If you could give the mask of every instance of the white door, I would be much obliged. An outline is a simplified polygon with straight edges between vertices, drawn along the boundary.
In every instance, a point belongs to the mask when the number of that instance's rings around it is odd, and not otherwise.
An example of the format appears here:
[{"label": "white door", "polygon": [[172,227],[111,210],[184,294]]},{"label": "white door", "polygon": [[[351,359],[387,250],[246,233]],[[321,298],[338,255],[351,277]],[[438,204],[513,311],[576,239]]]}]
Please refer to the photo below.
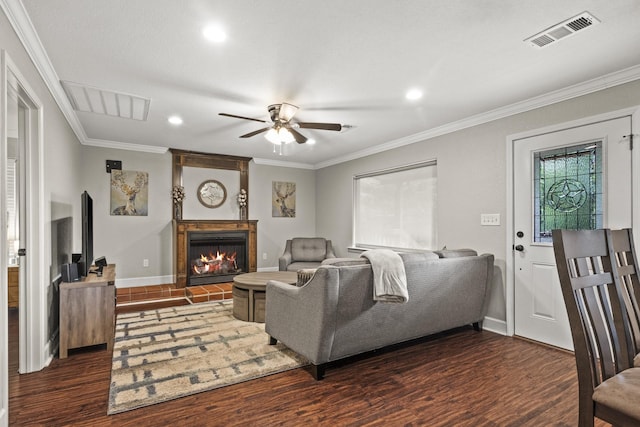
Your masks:
[{"label": "white door", "polygon": [[515,284],[514,297],[514,331],[516,335],[566,349],[573,349],[571,335],[556,268],[550,231],[555,228],[583,229],[632,227],[631,167],[632,161],[628,136],[631,132],[631,117],[623,117],[550,133],[530,137],[515,141],[513,150],[514,190],[514,226],[513,247]]}]

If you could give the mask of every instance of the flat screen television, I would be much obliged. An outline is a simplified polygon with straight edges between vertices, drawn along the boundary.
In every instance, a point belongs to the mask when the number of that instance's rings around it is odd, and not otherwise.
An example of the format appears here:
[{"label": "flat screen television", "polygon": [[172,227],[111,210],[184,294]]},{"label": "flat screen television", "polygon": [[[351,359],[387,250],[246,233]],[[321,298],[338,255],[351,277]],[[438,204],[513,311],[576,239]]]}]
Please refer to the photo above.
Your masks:
[{"label": "flat screen television", "polygon": [[92,199],[88,193],[84,191],[81,196],[82,228],[82,254],[80,262],[78,264],[79,274],[85,278],[88,274],[91,266],[94,260],[93,255],[93,203]]}]

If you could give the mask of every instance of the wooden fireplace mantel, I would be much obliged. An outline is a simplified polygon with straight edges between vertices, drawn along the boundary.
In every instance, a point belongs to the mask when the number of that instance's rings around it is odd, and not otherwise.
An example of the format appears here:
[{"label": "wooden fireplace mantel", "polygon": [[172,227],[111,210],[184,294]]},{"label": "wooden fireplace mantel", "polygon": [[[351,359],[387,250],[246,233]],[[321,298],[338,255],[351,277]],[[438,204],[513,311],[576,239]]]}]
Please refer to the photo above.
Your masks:
[{"label": "wooden fireplace mantel", "polygon": [[188,278],[187,273],[188,240],[186,235],[190,231],[248,231],[248,268],[249,272],[253,272],[257,271],[257,220],[248,220],[244,221],[232,220],[173,220],[173,230],[175,246],[174,263],[174,270],[176,273],[176,287],[181,288],[186,287]]}]

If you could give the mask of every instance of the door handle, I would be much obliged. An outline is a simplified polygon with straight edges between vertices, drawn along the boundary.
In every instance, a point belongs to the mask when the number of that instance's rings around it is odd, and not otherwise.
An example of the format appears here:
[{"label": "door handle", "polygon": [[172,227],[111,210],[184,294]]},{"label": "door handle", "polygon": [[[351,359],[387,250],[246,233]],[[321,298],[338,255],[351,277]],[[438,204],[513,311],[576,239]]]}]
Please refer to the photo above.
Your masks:
[{"label": "door handle", "polygon": [[524,250],[524,246],[519,244],[520,245],[515,245],[514,248],[516,251],[523,252]]},{"label": "door handle", "polygon": [[20,248],[18,251],[18,256],[26,256],[26,249],[24,248]]}]

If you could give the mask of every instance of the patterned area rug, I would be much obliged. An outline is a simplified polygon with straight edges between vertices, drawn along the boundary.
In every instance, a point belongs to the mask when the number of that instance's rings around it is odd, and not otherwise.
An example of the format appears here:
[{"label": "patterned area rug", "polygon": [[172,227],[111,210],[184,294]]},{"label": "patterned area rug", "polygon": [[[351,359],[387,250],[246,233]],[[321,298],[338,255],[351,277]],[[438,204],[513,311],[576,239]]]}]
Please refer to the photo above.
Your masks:
[{"label": "patterned area rug", "polygon": [[108,414],[113,414],[253,379],[303,366],[308,363],[304,358],[278,343],[274,346],[268,345],[268,336],[264,330],[264,324],[240,321],[232,316],[232,301],[223,301],[159,309],[140,312],[119,314],[117,318],[109,398]]}]

